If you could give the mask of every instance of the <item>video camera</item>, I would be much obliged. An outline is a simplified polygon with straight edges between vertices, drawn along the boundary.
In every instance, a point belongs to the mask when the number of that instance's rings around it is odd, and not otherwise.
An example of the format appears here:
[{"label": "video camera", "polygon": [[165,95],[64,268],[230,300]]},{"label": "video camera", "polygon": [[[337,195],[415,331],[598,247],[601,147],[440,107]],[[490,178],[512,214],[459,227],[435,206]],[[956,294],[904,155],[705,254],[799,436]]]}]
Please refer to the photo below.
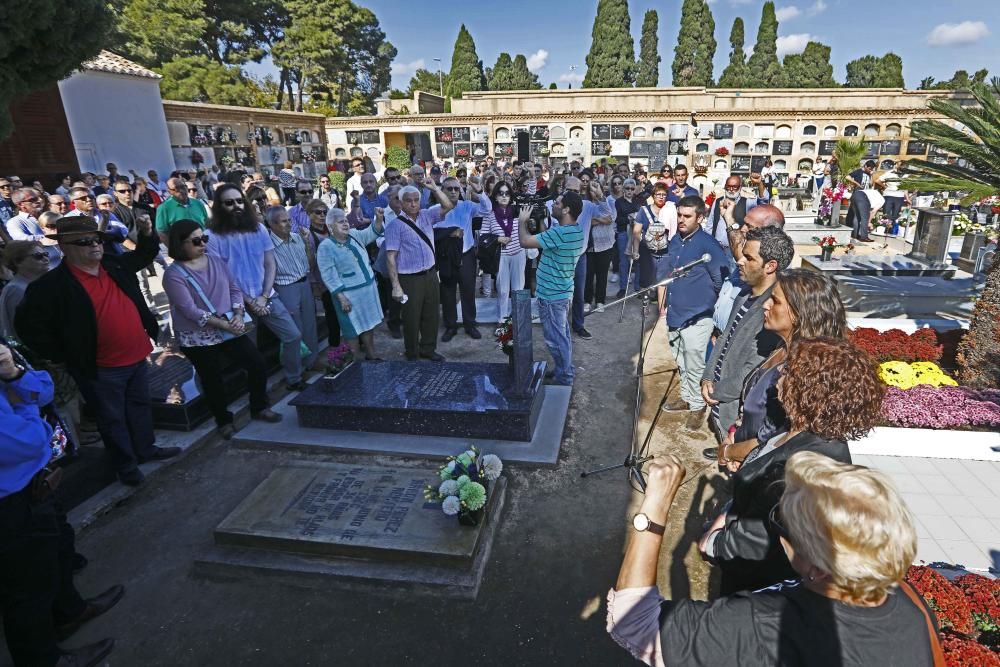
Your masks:
[{"label": "video camera", "polygon": [[544,228],[543,222],[548,218],[549,213],[546,202],[554,198],[550,196],[529,195],[523,194],[514,195],[512,203],[516,210],[519,210],[521,206],[531,206],[532,208],[528,225],[528,230],[534,235]]}]

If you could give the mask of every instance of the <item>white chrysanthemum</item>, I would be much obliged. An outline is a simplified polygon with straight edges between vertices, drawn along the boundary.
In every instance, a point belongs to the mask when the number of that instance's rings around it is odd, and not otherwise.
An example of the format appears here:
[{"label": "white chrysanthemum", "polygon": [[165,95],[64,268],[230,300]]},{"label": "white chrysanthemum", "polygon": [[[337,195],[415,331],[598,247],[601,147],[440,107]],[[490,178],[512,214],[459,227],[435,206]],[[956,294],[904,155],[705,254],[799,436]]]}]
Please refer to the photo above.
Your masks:
[{"label": "white chrysanthemum", "polygon": [[493,454],[488,454],[483,457],[480,463],[481,469],[486,478],[491,481],[496,481],[499,477],[503,469],[503,465],[501,459],[497,456]]},{"label": "white chrysanthemum", "polygon": [[465,451],[465,455],[474,460],[476,457],[476,453],[474,450],[470,449]]},{"label": "white chrysanthemum", "polygon": [[451,516],[457,515],[460,510],[460,501],[458,496],[452,495],[444,499],[442,503],[442,510],[446,515]]},{"label": "white chrysanthemum", "polygon": [[457,495],[458,491],[458,483],[452,479],[443,481],[438,490],[439,496],[443,498],[450,496]]},{"label": "white chrysanthemum", "polygon": [[453,472],[456,466],[456,462],[454,460],[450,461],[449,461],[445,467],[447,471],[452,472]]}]

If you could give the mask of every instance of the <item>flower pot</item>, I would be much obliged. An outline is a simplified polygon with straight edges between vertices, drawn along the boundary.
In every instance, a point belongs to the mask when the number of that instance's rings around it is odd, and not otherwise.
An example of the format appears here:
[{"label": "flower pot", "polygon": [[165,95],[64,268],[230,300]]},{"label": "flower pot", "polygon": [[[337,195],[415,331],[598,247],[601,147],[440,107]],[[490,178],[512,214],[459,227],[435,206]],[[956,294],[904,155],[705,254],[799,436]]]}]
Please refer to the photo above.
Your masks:
[{"label": "flower pot", "polygon": [[829,247],[821,248],[821,261],[828,262],[832,260],[833,248]]},{"label": "flower pot", "polygon": [[829,219],[827,222],[827,226],[836,227],[840,225],[840,216],[842,204],[840,200],[832,201],[831,210],[831,214]]}]

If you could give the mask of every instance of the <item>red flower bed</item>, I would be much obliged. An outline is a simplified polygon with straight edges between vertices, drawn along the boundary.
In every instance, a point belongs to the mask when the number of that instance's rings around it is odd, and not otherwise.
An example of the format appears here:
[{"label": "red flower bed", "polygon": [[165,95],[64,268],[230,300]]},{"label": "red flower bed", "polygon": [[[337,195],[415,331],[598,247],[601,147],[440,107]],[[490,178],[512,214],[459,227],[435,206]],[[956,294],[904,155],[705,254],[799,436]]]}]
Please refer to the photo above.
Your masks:
[{"label": "red flower bed", "polygon": [[946,664],[950,667],[995,667],[1000,666],[1000,656],[984,646],[970,639],[966,639],[953,635],[942,636],[941,642]]},{"label": "red flower bed", "polygon": [[861,327],[849,332],[849,339],[857,346],[867,352],[879,363],[894,360],[909,362],[926,361],[937,363],[942,359],[943,347],[939,344],[936,332],[929,328],[922,328],[910,334],[898,329],[893,329],[883,332],[874,329]]},{"label": "red flower bed", "polygon": [[964,635],[972,635],[974,630],[971,608],[963,592],[936,571],[926,566],[914,566],[907,571],[906,579],[922,596],[937,616],[940,629],[952,629]]},{"label": "red flower bed", "polygon": [[964,594],[969,604],[972,613],[973,621],[979,633],[979,642],[996,651],[1000,651],[1000,584],[995,580],[973,574],[967,574],[956,578],[953,582]]}]

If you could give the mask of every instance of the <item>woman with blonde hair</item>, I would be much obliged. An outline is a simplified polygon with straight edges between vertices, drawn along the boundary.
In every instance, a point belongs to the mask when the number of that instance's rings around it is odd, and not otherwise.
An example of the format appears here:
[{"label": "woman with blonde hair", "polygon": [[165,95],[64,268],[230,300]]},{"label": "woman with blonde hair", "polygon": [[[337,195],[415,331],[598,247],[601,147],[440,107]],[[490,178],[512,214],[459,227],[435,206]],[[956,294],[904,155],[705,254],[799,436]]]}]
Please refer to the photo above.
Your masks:
[{"label": "woman with blonde hair", "polygon": [[789,457],[781,472],[785,490],[780,502],[767,509],[766,520],[791,567],[794,579],[752,592],[737,593],[711,602],[663,599],[656,587],[659,555],[669,511],[686,471],[673,455],[650,465],[647,486],[615,588],[608,593],[607,628],[613,639],[638,659],[651,666],[674,665],[724,667],[730,665],[801,665],[839,667],[846,665],[891,665],[924,666],[944,664],[933,621],[920,596],[902,579],[917,553],[917,537],[912,516],[890,480],[880,472],[838,461],[815,452],[802,451]]}]

